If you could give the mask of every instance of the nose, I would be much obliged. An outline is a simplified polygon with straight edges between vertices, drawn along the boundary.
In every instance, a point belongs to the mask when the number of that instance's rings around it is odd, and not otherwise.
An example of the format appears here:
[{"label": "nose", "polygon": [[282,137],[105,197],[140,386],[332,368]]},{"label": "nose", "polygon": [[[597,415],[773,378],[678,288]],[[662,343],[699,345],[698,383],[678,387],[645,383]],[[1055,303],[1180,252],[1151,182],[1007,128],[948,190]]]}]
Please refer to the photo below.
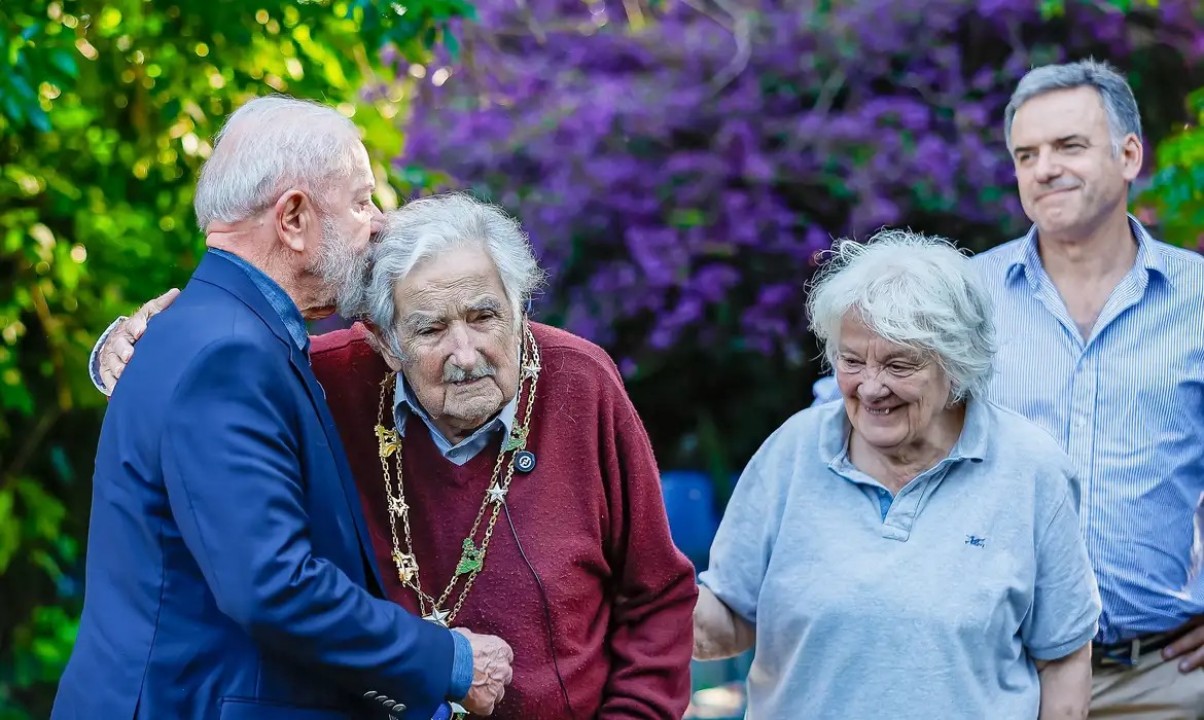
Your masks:
[{"label": "nose", "polygon": [[866,401],[873,401],[880,400],[890,394],[889,388],[883,383],[879,381],[879,377],[876,372],[875,374],[866,376],[858,386],[857,390],[859,398]]},{"label": "nose", "polygon": [[473,368],[477,361],[477,350],[472,341],[467,328],[461,324],[457,324],[449,328],[448,337],[450,345],[449,354],[451,361],[462,369],[467,370]]},{"label": "nose", "polygon": [[380,233],[383,228],[385,217],[383,213],[374,200],[371,204],[371,214],[370,221],[371,233],[374,238]]},{"label": "nose", "polygon": [[1061,174],[1061,167],[1055,160],[1053,152],[1046,148],[1041,148],[1038,153],[1034,168],[1035,179],[1039,182],[1045,183],[1057,177]]}]

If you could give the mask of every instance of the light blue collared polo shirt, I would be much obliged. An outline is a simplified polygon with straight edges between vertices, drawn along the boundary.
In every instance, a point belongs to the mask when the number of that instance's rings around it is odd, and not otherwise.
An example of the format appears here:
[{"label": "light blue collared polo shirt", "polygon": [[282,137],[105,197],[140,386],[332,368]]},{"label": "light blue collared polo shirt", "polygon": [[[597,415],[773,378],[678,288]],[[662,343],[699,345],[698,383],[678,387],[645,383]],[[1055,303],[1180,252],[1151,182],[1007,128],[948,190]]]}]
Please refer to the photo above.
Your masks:
[{"label": "light blue collared polo shirt", "polygon": [[700,581],[757,629],[755,655],[749,678],[749,718],[841,718],[847,720],[962,718],[1033,720],[1038,714],[1040,689],[1034,660],[1058,659],[1084,646],[1095,632],[1100,603],[1077,518],[1078,494],[1069,459],[1043,430],[1018,415],[985,401],[968,403],[964,432],[948,457],[884,501],[885,487],[852,466],[847,454],[849,426],[841,401],[798,412],[770,437],[752,459],[738,483],[712,547],[710,567]]},{"label": "light blue collared polo shirt", "polygon": [[[1103,604],[1098,640],[1109,643],[1176,628],[1204,611],[1204,435],[1204,256],[1156,241],[1131,215],[1128,223],[1138,246],[1136,261],[1109,298],[1088,339],[1083,340],[1040,260],[1036,227],[1025,236],[971,258],[994,303],[999,348],[988,398],[1019,412],[1047,430],[1067,452],[1083,487],[1080,513]],[[816,405],[840,396],[835,380],[828,376],[815,384]]]}]

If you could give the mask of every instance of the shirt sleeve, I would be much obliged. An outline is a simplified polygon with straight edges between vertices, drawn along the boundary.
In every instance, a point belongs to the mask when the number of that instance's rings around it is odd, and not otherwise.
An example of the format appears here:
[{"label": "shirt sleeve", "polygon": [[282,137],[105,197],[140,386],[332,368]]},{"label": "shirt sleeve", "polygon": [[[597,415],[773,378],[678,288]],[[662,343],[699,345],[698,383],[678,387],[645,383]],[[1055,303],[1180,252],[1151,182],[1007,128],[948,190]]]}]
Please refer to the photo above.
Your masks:
[{"label": "shirt sleeve", "polygon": [[1095,635],[1101,607],[1096,582],[1081,532],[1077,512],[1071,500],[1073,480],[1069,480],[1067,487],[1047,526],[1037,539],[1036,577],[1033,604],[1021,626],[1021,638],[1031,658],[1044,661],[1062,658],[1081,648]]},{"label": "shirt sleeve", "polygon": [[115,328],[128,319],[126,316],[119,316],[108,326],[96,342],[91,351],[89,359],[89,370],[90,378],[95,388],[100,392],[107,397],[111,395],[112,389],[106,388],[100,376],[99,355],[100,350],[104,347],[106,341]]},{"label": "shirt sleeve", "polygon": [[781,492],[773,480],[783,472],[790,472],[788,467],[780,467],[775,457],[780,430],[761,447],[739,479],[727,506],[711,548],[709,568],[700,575],[700,582],[709,589],[735,613],[751,623],[756,623],[758,598],[763,584],[780,523]]},{"label": "shirt sleeve", "polygon": [[470,690],[474,674],[472,649],[471,644],[467,638],[458,632],[453,632],[452,636],[454,643],[451,684],[449,688],[448,697],[453,700],[462,700]]}]

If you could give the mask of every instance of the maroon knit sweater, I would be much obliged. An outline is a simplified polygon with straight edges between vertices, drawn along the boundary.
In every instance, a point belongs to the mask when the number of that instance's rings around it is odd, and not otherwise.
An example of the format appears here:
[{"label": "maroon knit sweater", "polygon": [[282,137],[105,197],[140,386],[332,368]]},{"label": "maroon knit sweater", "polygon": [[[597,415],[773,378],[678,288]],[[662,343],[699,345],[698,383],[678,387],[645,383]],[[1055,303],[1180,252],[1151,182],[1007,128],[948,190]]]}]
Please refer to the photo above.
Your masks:
[{"label": "maroon knit sweater", "polygon": [[[689,703],[692,612],[696,596],[693,568],[671,541],[655,461],[648,439],[612,361],[599,347],[563,331],[534,323],[533,331],[543,359],[527,447],[537,455],[537,468],[527,476],[517,472],[506,499],[522,547],[545,587],[552,629],[550,639],[539,585],[522,557],[504,513],[499,516],[485,564],[453,625],[503,637],[514,649],[514,679],[493,717],[505,720],[628,718],[679,720]],[[374,428],[385,364],[364,339],[365,330],[360,326],[314,338],[312,366],[325,391],[356,479],[387,597],[417,612],[415,594],[400,584],[391,559],[392,545]],[[490,482],[500,437],[461,468],[441,456],[422,421],[411,415],[404,439],[404,478],[413,540],[424,591],[438,598],[459,560],[461,547]],[[574,712],[569,714],[552,659],[552,646]],[[392,396],[386,398],[385,425],[392,427]]]}]

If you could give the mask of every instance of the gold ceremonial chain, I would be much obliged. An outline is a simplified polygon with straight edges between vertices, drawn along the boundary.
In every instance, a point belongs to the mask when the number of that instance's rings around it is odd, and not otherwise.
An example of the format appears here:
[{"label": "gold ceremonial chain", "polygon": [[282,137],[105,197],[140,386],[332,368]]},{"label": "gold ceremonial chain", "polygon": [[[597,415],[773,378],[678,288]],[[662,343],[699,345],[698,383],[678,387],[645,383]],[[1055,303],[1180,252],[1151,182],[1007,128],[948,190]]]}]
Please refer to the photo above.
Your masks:
[{"label": "gold ceremonial chain", "polygon": [[[397,373],[390,373],[382,382],[375,433],[378,441],[393,547],[392,557],[401,583],[415,592],[423,618],[447,628],[460,611],[477,575],[482,571],[491,537],[515,471],[515,455],[525,449],[541,366],[539,349],[528,324],[524,322],[524,340],[521,356],[521,373],[517,391],[522,417],[502,443],[493,470],[491,481],[468,535],[461,544],[461,555],[452,577],[437,600],[422,590],[418,561],[414,553],[403,481],[402,438],[396,428],[385,428],[386,398],[392,396],[391,389],[395,387]],[[492,504],[492,510],[479,546],[476,539],[486,512]],[[453,607],[444,609],[462,578],[464,582]],[[394,458],[397,480],[395,493],[388,462],[390,455]],[[398,517],[402,522],[404,542],[400,541],[397,530]],[[526,404],[522,405],[524,384],[526,388]]]}]

